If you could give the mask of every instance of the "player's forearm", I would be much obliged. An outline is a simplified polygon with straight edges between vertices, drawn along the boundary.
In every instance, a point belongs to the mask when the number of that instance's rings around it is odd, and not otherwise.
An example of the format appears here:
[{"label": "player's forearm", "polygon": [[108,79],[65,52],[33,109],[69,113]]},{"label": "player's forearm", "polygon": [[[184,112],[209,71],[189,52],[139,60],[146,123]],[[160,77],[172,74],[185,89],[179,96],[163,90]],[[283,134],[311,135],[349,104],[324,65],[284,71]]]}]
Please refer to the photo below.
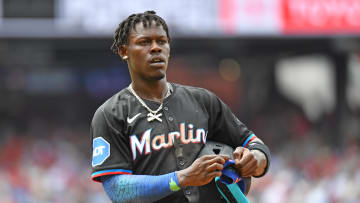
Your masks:
[{"label": "player's forearm", "polygon": [[249,144],[248,148],[252,151],[255,157],[258,162],[254,177],[260,177],[264,175],[265,175],[269,168],[271,159],[270,157],[270,153],[269,148],[265,145],[263,141],[258,138],[256,138],[250,143]]},{"label": "player's forearm", "polygon": [[260,175],[264,174],[267,164],[267,159],[264,153],[258,150],[251,150],[253,153],[255,157],[258,162],[257,164],[257,168],[255,172],[255,176],[262,176]]},{"label": "player's forearm", "polygon": [[176,173],[174,172],[167,174],[158,176],[142,175],[116,175],[106,178],[104,178],[103,183],[104,189],[109,197],[113,202],[153,202],[161,199],[171,194],[180,189]]}]

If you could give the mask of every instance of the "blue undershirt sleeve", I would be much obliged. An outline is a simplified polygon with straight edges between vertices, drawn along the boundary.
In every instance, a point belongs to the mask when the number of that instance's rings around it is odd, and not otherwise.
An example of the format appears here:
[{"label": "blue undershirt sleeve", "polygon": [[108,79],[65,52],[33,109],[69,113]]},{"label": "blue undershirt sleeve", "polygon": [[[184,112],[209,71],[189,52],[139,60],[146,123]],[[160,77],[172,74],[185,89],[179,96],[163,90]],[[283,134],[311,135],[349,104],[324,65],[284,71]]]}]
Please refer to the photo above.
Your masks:
[{"label": "blue undershirt sleeve", "polygon": [[102,178],[103,186],[105,191],[111,200],[116,203],[121,202],[153,202],[161,199],[181,189],[177,177],[176,172],[166,174],[157,176],[145,175],[115,175]]}]

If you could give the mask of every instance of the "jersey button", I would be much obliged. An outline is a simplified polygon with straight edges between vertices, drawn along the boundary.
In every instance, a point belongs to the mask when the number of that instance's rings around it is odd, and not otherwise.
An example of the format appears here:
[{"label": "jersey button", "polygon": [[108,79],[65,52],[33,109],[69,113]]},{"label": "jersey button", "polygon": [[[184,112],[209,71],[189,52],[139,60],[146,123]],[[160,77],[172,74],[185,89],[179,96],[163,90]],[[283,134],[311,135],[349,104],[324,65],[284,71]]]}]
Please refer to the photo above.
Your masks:
[{"label": "jersey button", "polygon": [[185,162],[182,158],[180,161],[179,159],[179,164],[182,166],[184,166]]},{"label": "jersey button", "polygon": [[169,121],[173,121],[173,117],[170,116],[168,119]]},{"label": "jersey button", "polygon": [[164,110],[168,111],[168,107],[164,107]]},{"label": "jersey button", "polygon": [[190,195],[191,193],[191,191],[190,190],[186,190],[185,193],[186,195]]}]

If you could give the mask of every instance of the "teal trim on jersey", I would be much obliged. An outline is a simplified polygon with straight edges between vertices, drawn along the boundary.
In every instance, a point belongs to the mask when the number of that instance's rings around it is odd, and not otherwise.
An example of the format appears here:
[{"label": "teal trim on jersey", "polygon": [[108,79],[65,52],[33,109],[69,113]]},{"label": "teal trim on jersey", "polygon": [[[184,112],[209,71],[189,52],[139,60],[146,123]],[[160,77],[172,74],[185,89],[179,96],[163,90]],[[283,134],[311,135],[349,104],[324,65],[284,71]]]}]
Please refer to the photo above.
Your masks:
[{"label": "teal trim on jersey", "polygon": [[131,170],[119,169],[110,169],[108,170],[104,170],[92,173],[91,177],[92,176],[105,175],[113,173],[128,174],[128,175],[132,174],[132,171]]},{"label": "teal trim on jersey", "polygon": [[110,169],[108,170],[104,170],[92,173],[91,175],[91,179],[97,182],[101,182],[100,179],[101,176],[113,175],[122,174],[127,175],[131,175],[132,173],[132,171],[131,170],[117,169]]},{"label": "teal trim on jersey", "polygon": [[[250,203],[250,202],[242,192],[238,185],[235,182],[234,184],[230,184],[226,185],[229,190],[232,194],[235,199],[236,199],[238,203]],[[223,196],[227,203],[231,203],[230,202],[226,197],[225,195],[219,187],[217,185],[217,188],[221,195]],[[215,183],[219,178],[220,177],[215,177]]]},{"label": "teal trim on jersey", "polygon": [[245,141],[242,146],[242,147],[246,147],[248,143],[250,140],[251,139],[256,135],[252,133]]}]

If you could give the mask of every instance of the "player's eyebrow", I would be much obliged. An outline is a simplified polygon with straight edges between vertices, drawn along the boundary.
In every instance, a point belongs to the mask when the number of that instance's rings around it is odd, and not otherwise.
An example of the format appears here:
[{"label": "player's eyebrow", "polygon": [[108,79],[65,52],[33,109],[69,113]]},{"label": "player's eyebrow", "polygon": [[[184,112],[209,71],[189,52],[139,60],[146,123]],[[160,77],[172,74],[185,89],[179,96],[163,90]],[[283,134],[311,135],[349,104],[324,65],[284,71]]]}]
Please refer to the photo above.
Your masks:
[{"label": "player's eyebrow", "polygon": [[[153,36],[144,35],[142,34],[138,34],[140,35],[131,36],[132,39],[136,41],[146,39],[153,39]],[[154,38],[159,39],[168,40],[167,36],[165,35],[159,35],[161,36],[157,36]]]}]

